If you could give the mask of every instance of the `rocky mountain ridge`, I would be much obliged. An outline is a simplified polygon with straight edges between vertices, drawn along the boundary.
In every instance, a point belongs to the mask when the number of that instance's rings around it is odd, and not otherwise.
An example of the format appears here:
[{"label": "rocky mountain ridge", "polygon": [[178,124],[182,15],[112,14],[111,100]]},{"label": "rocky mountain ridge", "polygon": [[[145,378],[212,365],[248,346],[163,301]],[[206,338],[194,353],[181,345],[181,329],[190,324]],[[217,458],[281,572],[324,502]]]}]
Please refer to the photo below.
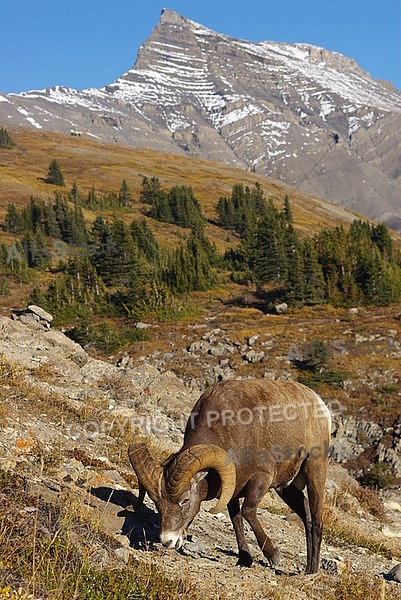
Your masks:
[{"label": "rocky mountain ridge", "polygon": [[273,42],[254,43],[219,34],[166,8],[150,37],[140,48],[134,66],[114,82],[102,88],[79,91],[59,86],[42,90],[0,96],[0,123],[20,124],[127,144],[215,160],[245,168],[280,179],[307,192],[328,199],[399,229],[401,225],[399,202],[401,190],[401,93],[386,83],[374,80],[352,60],[338,53],[305,44],[289,44]]}]

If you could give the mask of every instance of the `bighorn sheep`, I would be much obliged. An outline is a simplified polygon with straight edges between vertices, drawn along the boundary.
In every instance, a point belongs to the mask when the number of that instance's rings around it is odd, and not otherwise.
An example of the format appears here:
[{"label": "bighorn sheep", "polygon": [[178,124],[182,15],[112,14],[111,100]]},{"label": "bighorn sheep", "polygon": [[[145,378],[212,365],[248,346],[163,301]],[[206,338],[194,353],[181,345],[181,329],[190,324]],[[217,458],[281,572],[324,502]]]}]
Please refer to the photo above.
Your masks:
[{"label": "bighorn sheep", "polygon": [[[248,566],[252,565],[252,558],[244,536],[243,517],[249,523],[264,555],[272,566],[278,562],[279,551],[264,531],[257,517],[257,506],[268,490],[272,487],[303,522],[306,534],[307,556],[306,574],[318,572],[322,530],[322,510],[331,428],[330,412],[322,400],[315,392],[299,383],[262,380],[230,380],[215,384],[202,394],[192,410],[186,427],[182,448],[158,466],[144,443],[132,444],[129,448],[129,457],[139,483],[139,496],[136,507],[142,504],[146,491],[154,502],[160,516],[160,540],[166,547],[179,549],[183,545],[185,531],[199,511],[202,501],[220,498],[210,512],[217,513],[227,506],[235,532],[239,550],[238,564]],[[241,509],[239,501],[243,496],[244,500]],[[306,487],[307,497],[302,492]]]}]

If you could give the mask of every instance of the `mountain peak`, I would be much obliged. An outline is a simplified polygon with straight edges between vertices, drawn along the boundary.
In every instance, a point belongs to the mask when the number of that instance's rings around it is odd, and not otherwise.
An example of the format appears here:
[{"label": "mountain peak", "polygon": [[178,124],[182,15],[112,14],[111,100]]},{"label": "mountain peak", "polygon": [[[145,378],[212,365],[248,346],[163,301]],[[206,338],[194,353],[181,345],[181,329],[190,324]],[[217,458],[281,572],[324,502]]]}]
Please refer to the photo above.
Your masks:
[{"label": "mountain peak", "polygon": [[163,8],[161,12],[159,24],[164,24],[168,24],[167,23],[175,25],[183,26],[187,26],[190,20],[184,17],[170,8]]},{"label": "mountain peak", "polygon": [[295,188],[302,184],[303,191],[331,200],[373,218],[399,225],[399,199],[401,191],[401,165],[399,160],[401,143],[401,93],[372,78],[350,59],[338,53],[306,44],[291,44],[283,42],[252,42],[221,34],[182,16],[173,10],[164,8],[158,23],[140,49],[134,66],[114,82],[99,90],[84,90],[80,92],[62,87],[1,97],[0,122],[68,132],[77,130],[100,139],[214,160],[253,170],[261,174],[280,179]]}]

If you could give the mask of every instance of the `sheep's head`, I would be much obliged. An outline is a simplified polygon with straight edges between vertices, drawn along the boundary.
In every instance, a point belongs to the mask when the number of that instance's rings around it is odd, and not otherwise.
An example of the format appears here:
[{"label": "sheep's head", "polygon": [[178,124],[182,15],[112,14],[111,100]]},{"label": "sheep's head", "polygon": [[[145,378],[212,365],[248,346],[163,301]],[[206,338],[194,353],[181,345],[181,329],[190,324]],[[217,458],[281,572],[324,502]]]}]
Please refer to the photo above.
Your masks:
[{"label": "sheep's head", "polygon": [[219,474],[221,482],[220,500],[210,511],[215,514],[224,508],[232,497],[235,489],[236,479],[235,465],[231,461],[227,463],[227,452],[215,445],[197,445],[181,451],[160,465],[156,463],[145,444],[132,444],[128,452],[130,460],[139,482],[139,498],[137,506],[143,501],[146,491],[154,502],[160,516],[160,541],[168,548],[180,548],[183,544],[185,531],[199,511],[201,502],[204,497],[200,492],[203,480],[207,474],[209,469],[213,469]]}]

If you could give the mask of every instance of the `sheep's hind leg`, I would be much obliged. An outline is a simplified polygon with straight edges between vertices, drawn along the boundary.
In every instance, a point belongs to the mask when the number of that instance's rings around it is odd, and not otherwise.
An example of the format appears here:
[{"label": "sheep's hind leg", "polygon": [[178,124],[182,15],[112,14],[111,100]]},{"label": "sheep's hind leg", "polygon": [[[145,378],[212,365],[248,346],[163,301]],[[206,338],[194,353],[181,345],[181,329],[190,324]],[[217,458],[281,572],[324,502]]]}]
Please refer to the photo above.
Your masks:
[{"label": "sheep's hind leg", "polygon": [[242,514],[251,527],[256,537],[258,543],[264,555],[268,560],[270,565],[273,566],[279,562],[280,554],[278,549],[264,531],[257,517],[257,506],[267,491],[269,486],[265,475],[255,476],[247,485],[245,492],[245,498],[242,507]]},{"label": "sheep's hind leg", "polygon": [[292,483],[290,485],[284,488],[275,490],[283,500],[301,519],[304,525],[306,537],[307,553],[307,559],[308,565],[312,554],[312,520],[311,518],[308,500],[303,492]]}]

